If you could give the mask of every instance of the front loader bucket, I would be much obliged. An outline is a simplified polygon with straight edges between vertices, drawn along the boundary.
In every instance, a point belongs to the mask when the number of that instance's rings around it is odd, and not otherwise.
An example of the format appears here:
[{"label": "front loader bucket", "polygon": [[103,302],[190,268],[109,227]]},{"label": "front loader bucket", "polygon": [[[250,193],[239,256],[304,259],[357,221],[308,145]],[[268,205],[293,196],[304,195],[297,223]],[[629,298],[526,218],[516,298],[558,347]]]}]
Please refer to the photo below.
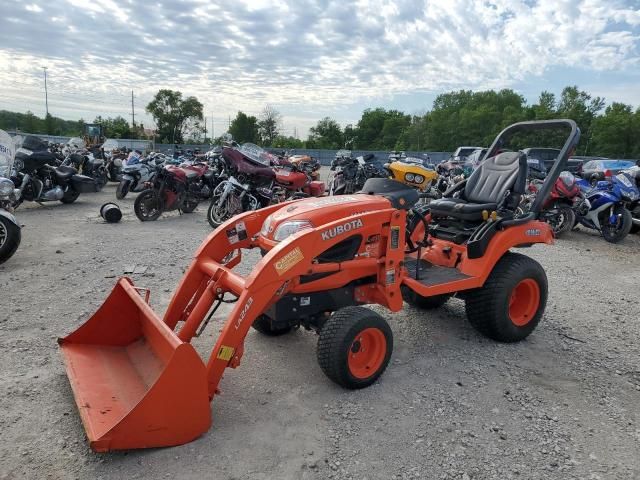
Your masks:
[{"label": "front loader bucket", "polygon": [[121,278],[105,302],[91,318],[70,335],[59,340],[72,390],[92,449],[100,451],[179,445],[193,440],[209,429],[211,418],[205,366],[191,344],[182,342],[166,324],[156,316],[129,279]]}]

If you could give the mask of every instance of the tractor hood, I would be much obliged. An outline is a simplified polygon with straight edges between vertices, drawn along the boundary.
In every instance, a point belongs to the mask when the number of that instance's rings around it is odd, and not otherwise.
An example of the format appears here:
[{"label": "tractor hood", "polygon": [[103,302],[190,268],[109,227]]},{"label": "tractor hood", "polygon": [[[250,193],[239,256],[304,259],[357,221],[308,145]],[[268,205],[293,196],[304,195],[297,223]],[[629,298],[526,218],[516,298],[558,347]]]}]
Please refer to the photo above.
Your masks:
[{"label": "tractor hood", "polygon": [[361,194],[348,195],[308,198],[288,204],[275,212],[266,219],[261,230],[261,237],[268,244],[272,245],[283,240],[298,231],[308,228],[313,228],[344,218],[348,218],[366,212],[390,208],[390,201],[380,196]]}]

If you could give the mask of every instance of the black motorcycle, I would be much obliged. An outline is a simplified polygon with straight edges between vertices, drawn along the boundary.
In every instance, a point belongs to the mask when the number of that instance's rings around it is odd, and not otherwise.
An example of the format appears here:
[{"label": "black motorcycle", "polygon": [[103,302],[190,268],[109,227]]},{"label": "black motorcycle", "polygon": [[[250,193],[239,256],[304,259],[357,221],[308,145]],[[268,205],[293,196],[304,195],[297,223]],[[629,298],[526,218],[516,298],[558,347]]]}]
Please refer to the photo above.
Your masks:
[{"label": "black motorcycle", "polygon": [[51,201],[59,201],[63,203],[73,203],[81,193],[96,192],[101,188],[98,181],[85,175],[80,175],[75,168],[68,166],[54,166],[57,162],[56,156],[47,150],[44,141],[41,146],[45,148],[35,151],[31,151],[23,146],[15,154],[15,174],[11,179],[17,188],[16,201],[15,207],[24,201],[46,202]]},{"label": "black motorcycle", "polygon": [[337,152],[330,168],[334,173],[329,182],[329,195],[335,195],[350,194],[361,190],[368,178],[388,178],[389,172],[384,168],[384,164],[377,159],[374,154],[369,154],[359,157],[352,157],[351,151],[341,151]]}]

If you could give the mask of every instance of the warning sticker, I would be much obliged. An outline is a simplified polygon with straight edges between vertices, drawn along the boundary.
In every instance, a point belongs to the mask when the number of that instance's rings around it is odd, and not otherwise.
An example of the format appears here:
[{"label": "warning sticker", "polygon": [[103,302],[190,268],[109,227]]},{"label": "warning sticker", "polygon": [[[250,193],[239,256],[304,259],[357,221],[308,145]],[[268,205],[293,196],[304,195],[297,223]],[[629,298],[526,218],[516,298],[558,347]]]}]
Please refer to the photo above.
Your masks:
[{"label": "warning sticker", "polygon": [[230,361],[233,356],[234,352],[234,348],[227,346],[222,345],[217,355],[217,358],[222,360],[225,361]]},{"label": "warning sticker", "polygon": [[277,272],[280,276],[282,275],[292,268],[297,264],[304,259],[304,257],[299,247],[297,247],[275,262],[274,266]]},{"label": "warning sticker", "polygon": [[229,243],[233,245],[234,244],[244,240],[248,238],[246,227],[244,222],[239,222],[234,225],[236,226],[226,230],[226,234],[228,238]]}]

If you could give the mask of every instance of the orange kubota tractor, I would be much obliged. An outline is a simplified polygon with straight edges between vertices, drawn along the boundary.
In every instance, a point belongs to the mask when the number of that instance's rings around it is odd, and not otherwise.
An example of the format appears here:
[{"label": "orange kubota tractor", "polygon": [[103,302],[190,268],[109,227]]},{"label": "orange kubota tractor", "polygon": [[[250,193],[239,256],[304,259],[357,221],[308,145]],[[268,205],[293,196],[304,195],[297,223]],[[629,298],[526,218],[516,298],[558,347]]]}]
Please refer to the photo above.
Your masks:
[{"label": "orange kubota tractor", "polygon": [[[370,179],[359,194],[297,200],[238,215],[217,228],[203,243],[181,281],[162,320],[148,305],[148,291],[137,288],[128,278],[121,278],[101,308],[85,323],[59,342],[72,388],[91,447],[97,451],[178,445],[191,441],[208,430],[211,423],[210,401],[219,393],[218,385],[226,369],[239,367],[243,354],[244,340],[251,326],[266,334],[282,334],[299,325],[319,333],[317,356],[320,366],[330,379],[347,388],[363,388],[374,382],[387,367],[393,348],[392,332],[384,318],[361,305],[378,304],[398,312],[404,301],[426,308],[437,307],[457,293],[465,300],[468,319],[481,333],[497,341],[512,342],[526,338],[541,320],[547,300],[547,280],[543,268],[535,261],[509,249],[554,241],[549,225],[537,220],[542,205],[579,138],[579,130],[571,119],[517,123],[505,129],[495,140],[477,171],[439,200],[418,207],[418,191],[390,179]],[[525,188],[527,172],[526,156],[519,151],[495,154],[515,132],[565,127],[571,131],[530,212],[520,218],[514,214]],[[206,363],[202,361],[189,341],[204,327],[222,300],[236,302]],[[242,249],[262,249],[263,257],[246,278],[233,269],[241,262]]]}]

